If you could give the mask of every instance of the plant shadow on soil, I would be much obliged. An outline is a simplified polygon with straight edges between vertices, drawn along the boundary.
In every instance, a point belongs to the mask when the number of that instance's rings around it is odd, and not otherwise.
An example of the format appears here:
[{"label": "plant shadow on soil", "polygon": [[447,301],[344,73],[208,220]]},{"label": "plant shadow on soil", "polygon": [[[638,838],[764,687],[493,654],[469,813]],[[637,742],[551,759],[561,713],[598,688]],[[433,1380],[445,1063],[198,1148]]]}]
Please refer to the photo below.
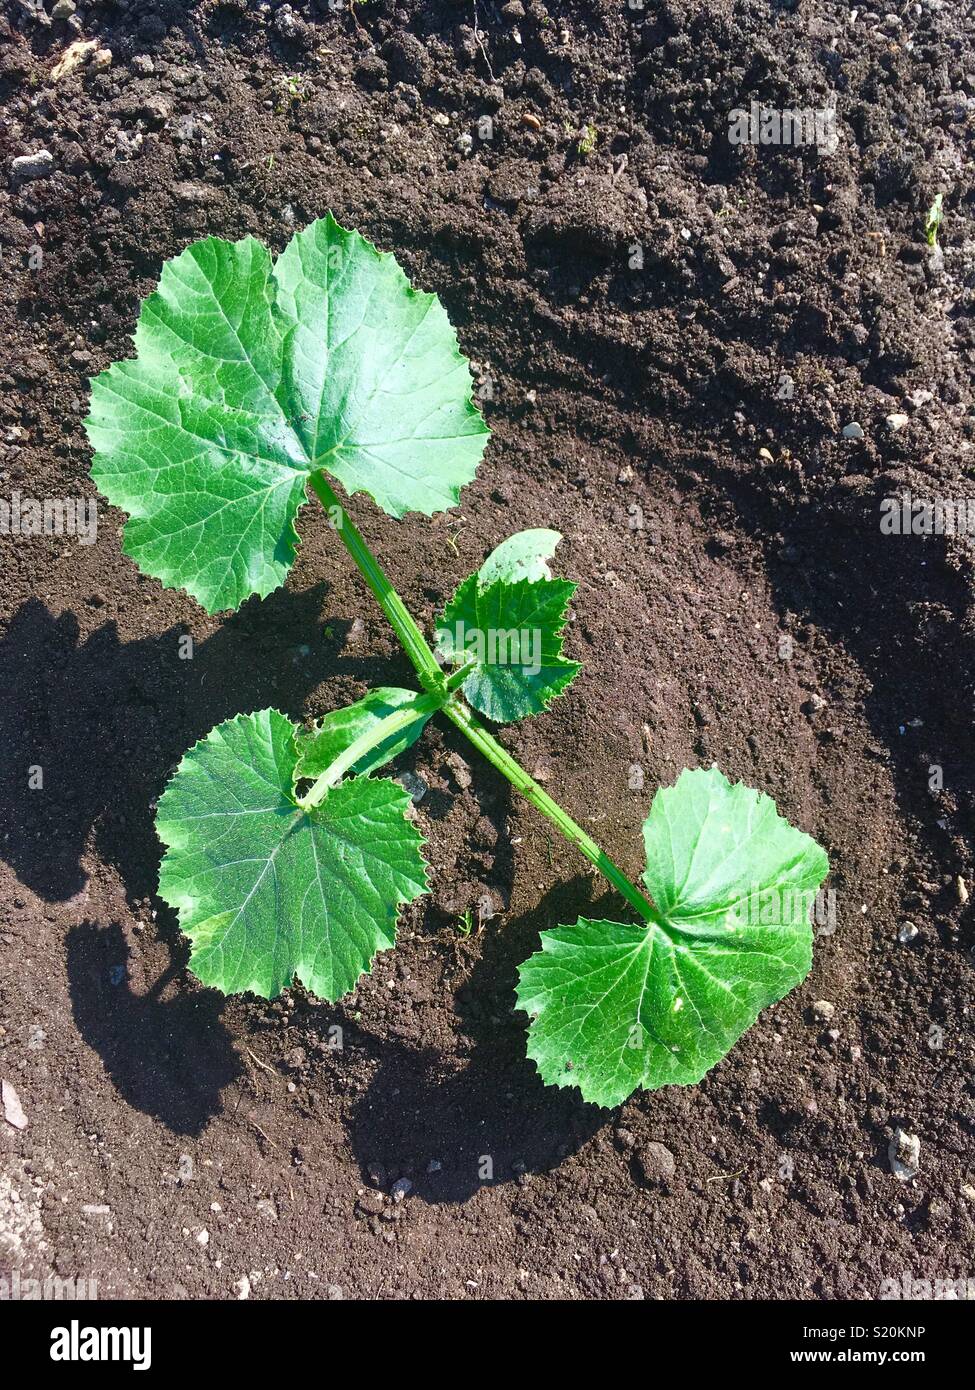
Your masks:
[{"label": "plant shadow on soil", "polygon": [[[851,656],[868,683],[862,710],[875,742],[864,751],[888,767],[899,809],[908,822],[923,828],[948,812],[959,826],[955,848],[962,864],[969,854],[961,838],[970,835],[975,811],[975,767],[962,751],[971,747],[971,708],[960,692],[972,689],[972,658],[956,634],[967,626],[969,602],[964,575],[950,568],[940,547],[923,545],[915,538],[882,535],[879,523],[881,498],[890,494],[878,481],[863,495],[858,514],[847,496],[844,508],[824,504],[787,517],[770,517],[767,499],[755,488],[727,475],[721,479],[724,495],[735,503],[737,524],[765,551],[764,568],[779,613],[793,612],[814,625]],[[927,837],[935,861],[944,859],[945,837],[931,827]],[[944,769],[944,787],[933,800],[928,781],[933,767]],[[834,729],[827,710],[820,738],[846,740],[845,728]]]},{"label": "plant shadow on soil", "polygon": [[[99,858],[117,867],[132,902],[146,901],[156,890],[161,849],[154,828],[154,804],[185,751],[223,719],[272,705],[296,715],[311,692],[324,680],[340,677],[375,683],[411,682],[402,659],[360,658],[343,650],[341,638],[324,639],[321,624],[325,583],[296,594],[283,589],[227,618],[213,634],[196,642],[191,660],[180,660],[179,649],[187,630],[178,624],[157,635],[121,642],[115,621],[107,621],[79,643],[79,620],[69,611],[55,618],[39,599],[30,599],[15,613],[0,642],[0,669],[17,672],[0,709],[0,819],[7,832],[0,854],[24,885],[48,902],[65,902],[83,891],[87,879],[81,860],[92,831]],[[43,768],[43,788],[26,792],[30,767]],[[333,632],[349,624],[329,618]]]},{"label": "plant shadow on soil", "polygon": [[[516,967],[538,948],[538,931],[574,921],[581,914],[625,921],[630,917],[622,900],[609,891],[593,900],[593,879],[581,875],[551,888],[531,911],[483,929],[477,938],[478,956],[454,1000],[468,1052],[465,1064],[452,1072],[440,1049],[411,1046],[385,1037],[375,1050],[378,1065],[370,1085],[352,1111],[348,1125],[351,1144],[366,1182],[385,1186],[404,1176],[413,1184],[411,1195],[431,1205],[465,1202],[485,1187],[523,1181],[528,1174],[549,1172],[590,1140],[616,1113],[585,1102],[577,1090],[545,1086],[525,1053],[526,1016],[515,1010]],[[441,1166],[429,1172],[431,1161]]]},{"label": "plant shadow on soil", "polygon": [[87,920],[67,932],[66,965],[75,1023],[81,1036],[100,1055],[113,1085],[128,1105],[162,1121],[173,1133],[199,1136],[211,1118],[222,1109],[221,1091],[241,1075],[243,1068],[221,1016],[226,1002],[213,990],[184,989],[168,1000],[161,997],[181,972],[184,963],[176,959],[144,994],[133,991],[128,964],[129,952],[121,925],[116,922],[105,928]]}]

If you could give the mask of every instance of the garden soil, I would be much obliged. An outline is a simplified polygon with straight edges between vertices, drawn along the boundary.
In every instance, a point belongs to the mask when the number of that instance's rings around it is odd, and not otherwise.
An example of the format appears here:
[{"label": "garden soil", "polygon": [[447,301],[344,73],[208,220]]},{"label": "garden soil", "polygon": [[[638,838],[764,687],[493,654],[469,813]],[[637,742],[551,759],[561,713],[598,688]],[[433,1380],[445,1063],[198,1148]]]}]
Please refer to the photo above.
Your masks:
[{"label": "garden soil", "polygon": [[[959,1278],[975,1271],[975,1084],[973,1080],[973,550],[966,536],[883,534],[882,500],[972,495],[975,43],[958,4],[731,0],[367,4],[85,3],[67,20],[25,0],[5,0],[0,21],[0,360],[0,464],[3,497],[94,498],[83,421],[90,375],[129,353],[137,310],[166,259],[200,236],[257,234],[275,249],[326,209],[396,255],[417,284],[440,294],[471,360],[493,436],[477,478],[453,513],[394,522],[360,496],[350,509],[413,611],[430,628],[443,601],[496,543],[520,527],[557,526],[560,570],[579,583],[566,650],[585,670],[550,712],[503,731],[502,740],[630,873],[642,871],[640,827],[655,786],[711,762],[765,793],[829,850],[831,890],[808,981],[762,1017],[700,1085],[639,1094],[613,1112],[543,1085],[525,1054],[526,1018],[513,1008],[516,971],[546,927],[627,909],[450,726],[432,728],[400,764],[428,786],[416,809],[434,867],[430,895],[405,911],[399,944],[340,1006],[294,990],[278,1001],[222,997],[193,980],[174,915],[158,897],[154,805],[185,749],[225,717],[270,705],[309,720],[381,683],[411,683],[408,665],[316,504],[300,513],[301,554],[284,589],[217,618],[140,573],[120,552],[121,515],[100,502],[98,538],[1,536],[0,1061],[8,1114],[0,1117],[0,1274],[93,1280],[100,1298],[821,1299],[881,1296],[885,1280]],[[837,148],[731,142],[730,112],[836,107]],[[919,1140],[916,1177],[896,1176],[889,1155],[899,1130]],[[924,217],[940,191],[945,218],[931,246]],[[94,41],[70,73],[56,68],[75,40]],[[11,161],[46,150],[25,173]]]}]

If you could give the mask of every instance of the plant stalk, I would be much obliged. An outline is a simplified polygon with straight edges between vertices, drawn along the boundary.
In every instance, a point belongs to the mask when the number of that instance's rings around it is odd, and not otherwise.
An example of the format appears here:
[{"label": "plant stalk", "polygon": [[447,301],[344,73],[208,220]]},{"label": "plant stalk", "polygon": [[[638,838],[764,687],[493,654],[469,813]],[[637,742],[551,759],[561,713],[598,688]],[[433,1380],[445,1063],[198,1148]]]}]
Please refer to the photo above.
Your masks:
[{"label": "plant stalk", "polygon": [[550,820],[567,840],[589,859],[647,923],[657,921],[656,913],[647,899],[586,832],[542,788],[494,738],[470,709],[455,700],[443,705],[443,711],[492,765],[538,810]]},{"label": "plant stalk", "polygon": [[329,789],[337,784],[345,773],[377,746],[414,722],[421,716],[428,716],[443,707],[444,700],[437,692],[423,695],[419,695],[410,703],[399,708],[377,722],[346,747],[319,776],[307,793],[298,803],[303,809],[310,809],[319,804]]},{"label": "plant stalk", "polygon": [[[651,903],[595,842],[500,745],[466,705],[460,703],[457,690],[459,671],[446,679],[428,643],[320,470],[310,479],[316,494],[335,519],[335,529],[393,627],[427,694],[431,711],[441,710],[496,769],[590,861],[648,924],[658,920]],[[371,749],[414,720],[423,697],[418,697],[418,702],[393,713],[355,741],[319,777],[301,804],[307,807],[315,805],[338,779]]]},{"label": "plant stalk", "polygon": [[375,559],[364,539],[349,517],[337,496],[320,470],[311,475],[311,484],[326,510],[337,519],[334,524],[338,534],[389,621],[413,665],[425,690],[443,691],[444,677],[442,670],[419,628]]}]

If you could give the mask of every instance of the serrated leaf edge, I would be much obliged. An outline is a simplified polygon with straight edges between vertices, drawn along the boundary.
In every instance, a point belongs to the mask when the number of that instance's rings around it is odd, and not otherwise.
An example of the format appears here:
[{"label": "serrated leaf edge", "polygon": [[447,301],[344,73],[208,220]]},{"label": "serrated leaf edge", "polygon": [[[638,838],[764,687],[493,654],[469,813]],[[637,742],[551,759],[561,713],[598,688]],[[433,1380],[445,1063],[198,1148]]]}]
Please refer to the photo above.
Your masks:
[{"label": "serrated leaf edge", "polygon": [[[355,987],[340,998],[349,998],[354,992],[359,980],[371,973],[379,954],[396,947],[402,908],[430,892],[431,878],[431,866],[422,852],[424,846],[429,843],[412,814],[412,800],[406,790],[392,778],[372,778],[372,774],[359,774],[354,778],[345,778],[340,785],[361,777],[379,781],[388,781],[398,795],[402,797],[401,806],[404,821],[414,836],[414,844],[421,862],[424,887],[412,900],[397,895],[392,923],[392,939],[388,946],[379,946],[357,979]],[[187,758],[209,740],[217,730],[232,725],[244,723],[258,715],[277,715],[292,726],[292,752],[297,726],[286,714],[272,706],[256,711],[240,713],[216,725],[186,750],[157,800],[154,827],[165,852],[160,863],[158,876],[161,880],[163,868],[172,853],[186,847],[165,839],[159,828],[159,812],[166,796],[172,787]],[[164,896],[160,882],[157,886],[158,896],[176,914],[181,933],[189,941],[191,948],[189,967],[193,974],[194,937],[183,925],[185,908],[174,905]],[[214,988],[226,997],[232,996],[217,983],[202,980],[199,975],[195,976],[205,988]],[[233,994],[250,993],[262,999],[280,998],[252,988],[245,991],[235,990]],[[287,795],[294,805],[296,813],[302,813],[302,808],[296,803],[293,787]],[[296,973],[294,979],[307,987]]]}]

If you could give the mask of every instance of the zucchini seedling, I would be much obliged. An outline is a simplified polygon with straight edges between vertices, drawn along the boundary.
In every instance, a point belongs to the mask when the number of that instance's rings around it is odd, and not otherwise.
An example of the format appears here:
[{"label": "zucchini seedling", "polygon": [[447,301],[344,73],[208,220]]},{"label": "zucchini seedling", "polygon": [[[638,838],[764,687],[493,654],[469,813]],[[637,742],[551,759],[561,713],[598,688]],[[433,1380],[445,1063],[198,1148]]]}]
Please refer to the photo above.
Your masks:
[{"label": "zucchini seedling", "polygon": [[156,825],[164,847],[159,890],[192,943],[190,967],[207,986],[271,998],[297,980],[329,1002],[349,993],[380,951],[394,946],[399,908],[427,891],[427,869],[406,790],[378,770],[420,737],[429,718],[444,717],[599,870],[629,906],[632,922],[585,919],[541,933],[541,949],[521,966],[517,1002],[531,1018],[527,1048],[546,1083],[577,1087],[588,1101],[616,1106],[636,1089],[697,1082],[767,1007],[804,979],[811,962],[810,904],[829,868],[822,848],[778,815],[772,800],[709,769],[689,770],[655,796],[643,829],[647,867],[638,886],[506,751],[481,717],[502,724],[541,713],[574,679],[580,666],[562,653],[562,633],[574,585],[550,574],[559,533],[535,529],[508,538],[456,589],[430,645],[355,526],[333,486],[368,494],[391,517],[450,509],[474,475],[490,433],[472,399],[471,373],[439,299],[412,287],[396,261],[327,215],[296,234],[275,262],[259,241],[199,240],[169,262],[138,315],[134,356],[94,378],[86,426],[94,454],[92,477],[108,501],[128,513],[123,549],[147,575],[190,592],[209,613],[233,608],[284,583],[300,541],[294,523],[310,486],[408,655],[420,689],[378,688],[306,729],[273,708],[240,715],[219,725],[187,752],[158,803]]}]

